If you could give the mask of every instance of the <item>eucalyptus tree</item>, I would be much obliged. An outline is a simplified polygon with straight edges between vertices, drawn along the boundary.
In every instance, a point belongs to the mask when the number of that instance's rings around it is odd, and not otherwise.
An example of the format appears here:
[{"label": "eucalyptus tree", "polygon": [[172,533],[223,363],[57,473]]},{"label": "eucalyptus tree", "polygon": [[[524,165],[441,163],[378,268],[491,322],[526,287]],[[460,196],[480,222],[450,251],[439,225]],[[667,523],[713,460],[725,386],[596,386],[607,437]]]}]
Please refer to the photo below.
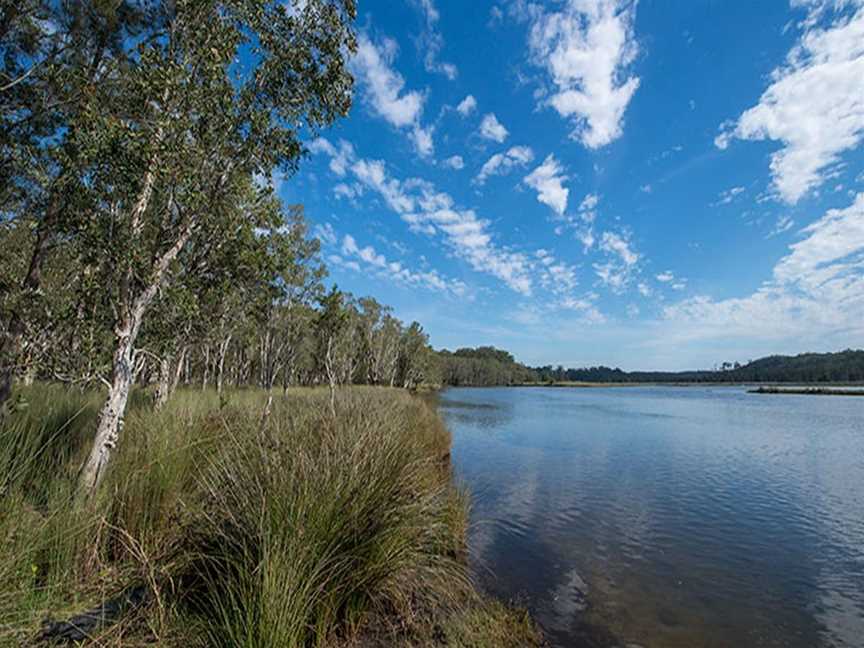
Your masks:
[{"label": "eucalyptus tree", "polygon": [[[281,374],[290,372],[298,350],[298,326],[303,324],[303,308],[317,301],[323,293],[322,280],[326,274],[326,269],[320,259],[320,243],[317,238],[310,238],[302,204],[288,207],[280,225],[261,234],[266,246],[271,275],[270,296],[266,303],[266,315],[259,328],[259,362],[261,374],[260,383],[262,387],[271,390]],[[279,203],[274,196],[274,205]]]},{"label": "eucalyptus tree", "polygon": [[129,42],[136,52],[114,77],[93,90],[100,96],[99,108],[77,115],[78,146],[87,150],[87,167],[78,171],[87,178],[86,189],[96,212],[89,218],[86,235],[112,275],[111,306],[115,314],[111,380],[92,449],[82,473],[82,491],[89,492],[98,484],[118,439],[132,381],[136,341],[146,315],[159,291],[179,274],[178,259],[188,246],[233,228],[249,230],[273,225],[260,220],[261,212],[242,203],[252,176],[269,176],[276,166],[287,175],[295,170],[303,152],[301,137],[345,114],[350,106],[351,80],[345,57],[355,45],[350,27],[355,14],[354,0],[295,0],[289,4],[259,0],[209,1],[182,0],[154,4],[157,16],[146,36]]},{"label": "eucalyptus tree", "polygon": [[10,395],[13,377],[19,367],[25,333],[44,329],[43,317],[49,301],[43,288],[43,273],[47,260],[57,248],[67,243],[76,218],[88,211],[80,202],[81,158],[74,136],[76,116],[92,110],[97,97],[91,92],[126,63],[129,52],[124,43],[136,38],[150,18],[145,4],[123,0],[108,3],[95,1],[7,0],[0,4],[0,206],[0,220],[21,223],[28,235],[24,249],[19,252],[23,265],[14,277],[0,285],[0,407]]},{"label": "eucalyptus tree", "polygon": [[402,333],[400,340],[398,363],[398,373],[401,386],[407,389],[413,389],[425,382],[429,383],[434,382],[438,375],[437,368],[435,364],[436,359],[428,343],[428,336],[423,330],[421,325],[417,322],[412,322]]},{"label": "eucalyptus tree", "polygon": [[319,308],[314,327],[316,342],[316,370],[319,375],[324,377],[329,385],[331,411],[335,419],[336,414],[335,397],[336,390],[340,383],[340,351],[344,352],[344,348],[340,349],[339,341],[349,323],[347,310],[344,305],[345,296],[334,283],[329,292],[319,298]]}]

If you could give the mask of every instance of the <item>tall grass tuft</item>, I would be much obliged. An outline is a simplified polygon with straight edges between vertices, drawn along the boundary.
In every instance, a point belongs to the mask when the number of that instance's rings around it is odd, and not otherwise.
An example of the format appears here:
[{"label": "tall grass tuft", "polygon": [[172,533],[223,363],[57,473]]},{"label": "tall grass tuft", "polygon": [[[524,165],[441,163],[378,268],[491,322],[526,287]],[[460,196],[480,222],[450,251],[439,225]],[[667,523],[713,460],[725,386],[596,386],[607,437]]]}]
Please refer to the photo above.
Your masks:
[{"label": "tall grass tuft", "polygon": [[[213,393],[182,389],[162,412],[154,412],[143,394],[136,395],[116,457],[94,501],[83,503],[74,495],[77,474],[90,442],[99,395],[74,393],[55,386],[37,386],[24,393],[30,407],[12,414],[0,429],[1,498],[0,511],[0,645],[19,645],[36,635],[41,618],[67,616],[117,595],[131,586],[146,586],[148,603],[123,623],[99,630],[93,645],[130,646],[156,640],[162,645],[225,646],[250,648],[340,645],[501,645],[497,635],[507,635],[512,646],[537,643],[534,627],[504,607],[488,603],[474,592],[464,564],[468,496],[454,487],[449,471],[450,436],[436,412],[421,400],[397,389],[353,388],[339,391],[334,419],[326,390],[295,390],[276,400],[269,418],[261,419],[267,394],[252,389],[230,392],[226,404]],[[523,629],[493,633],[491,627]]]}]

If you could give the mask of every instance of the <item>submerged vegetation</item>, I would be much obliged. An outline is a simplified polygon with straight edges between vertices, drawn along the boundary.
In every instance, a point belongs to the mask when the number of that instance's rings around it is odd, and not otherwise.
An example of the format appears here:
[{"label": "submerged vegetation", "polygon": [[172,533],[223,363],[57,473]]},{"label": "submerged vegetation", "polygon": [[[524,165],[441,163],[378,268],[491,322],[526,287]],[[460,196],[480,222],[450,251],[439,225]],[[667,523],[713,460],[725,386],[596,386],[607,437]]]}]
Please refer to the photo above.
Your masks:
[{"label": "submerged vegetation", "polygon": [[496,646],[538,645],[538,635],[525,615],[485,599],[473,590],[464,559],[468,498],[453,485],[449,467],[449,434],[436,413],[424,401],[400,390],[357,388],[339,390],[336,397],[337,417],[332,416],[327,389],[293,389],[274,401],[269,418],[260,418],[268,395],[260,390],[232,390],[220,398],[214,390],[182,389],[157,413],[143,393],[135,391],[122,445],[97,494],[89,502],[75,498],[77,473],[89,448],[100,400],[96,394],[76,394],[59,386],[36,385],[23,391],[23,404],[0,428],[0,489],[0,645],[20,645],[38,635],[43,618],[64,619],[139,587],[141,603],[114,624],[98,624],[92,631],[93,645],[135,646],[156,640],[162,645],[213,646],[407,645]]}]

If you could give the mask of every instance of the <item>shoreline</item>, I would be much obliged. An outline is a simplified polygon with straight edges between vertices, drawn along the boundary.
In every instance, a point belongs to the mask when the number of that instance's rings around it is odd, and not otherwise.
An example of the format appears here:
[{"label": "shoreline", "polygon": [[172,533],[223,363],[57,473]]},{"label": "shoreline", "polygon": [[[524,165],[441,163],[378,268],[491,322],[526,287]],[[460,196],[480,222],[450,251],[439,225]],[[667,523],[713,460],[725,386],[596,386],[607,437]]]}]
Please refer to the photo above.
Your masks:
[{"label": "shoreline", "polygon": [[755,394],[807,395],[825,395],[848,396],[864,396],[864,389],[855,389],[827,386],[813,387],[799,386],[792,387],[772,386],[760,386],[760,387],[748,390],[748,393]]},{"label": "shoreline", "polygon": [[860,383],[763,383],[731,381],[727,382],[624,382],[601,383],[587,382],[571,382],[563,381],[551,383],[525,383],[506,385],[508,387],[529,387],[584,388],[650,387],[737,387],[748,388],[748,393],[800,393],[804,394],[841,392],[845,390],[844,395],[864,395],[864,384]]}]

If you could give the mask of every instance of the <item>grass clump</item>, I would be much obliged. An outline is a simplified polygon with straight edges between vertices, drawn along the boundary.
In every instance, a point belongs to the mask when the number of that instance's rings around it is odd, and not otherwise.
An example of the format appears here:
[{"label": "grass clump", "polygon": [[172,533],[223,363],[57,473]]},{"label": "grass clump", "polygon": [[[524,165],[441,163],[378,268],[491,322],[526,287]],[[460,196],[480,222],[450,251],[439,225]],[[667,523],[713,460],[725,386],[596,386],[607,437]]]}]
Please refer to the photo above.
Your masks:
[{"label": "grass clump", "polygon": [[275,401],[271,416],[261,420],[266,394],[251,390],[234,392],[224,403],[211,392],[180,391],[165,410],[156,412],[140,397],[127,418],[123,441],[97,496],[85,504],[74,496],[78,470],[89,447],[99,395],[77,394],[56,387],[38,386],[24,393],[29,406],[14,413],[0,427],[0,467],[5,468],[0,513],[0,645],[21,645],[36,636],[43,617],[61,618],[108,600],[131,587],[146,587],[146,604],[93,636],[93,645],[134,646],[156,641],[163,645],[246,647],[431,645],[478,646],[538,645],[538,634],[527,617],[477,595],[465,567],[466,495],[453,486],[448,463],[450,436],[439,417],[425,402],[402,391],[377,388],[352,388],[339,392],[335,420],[325,390],[296,390]]}]

